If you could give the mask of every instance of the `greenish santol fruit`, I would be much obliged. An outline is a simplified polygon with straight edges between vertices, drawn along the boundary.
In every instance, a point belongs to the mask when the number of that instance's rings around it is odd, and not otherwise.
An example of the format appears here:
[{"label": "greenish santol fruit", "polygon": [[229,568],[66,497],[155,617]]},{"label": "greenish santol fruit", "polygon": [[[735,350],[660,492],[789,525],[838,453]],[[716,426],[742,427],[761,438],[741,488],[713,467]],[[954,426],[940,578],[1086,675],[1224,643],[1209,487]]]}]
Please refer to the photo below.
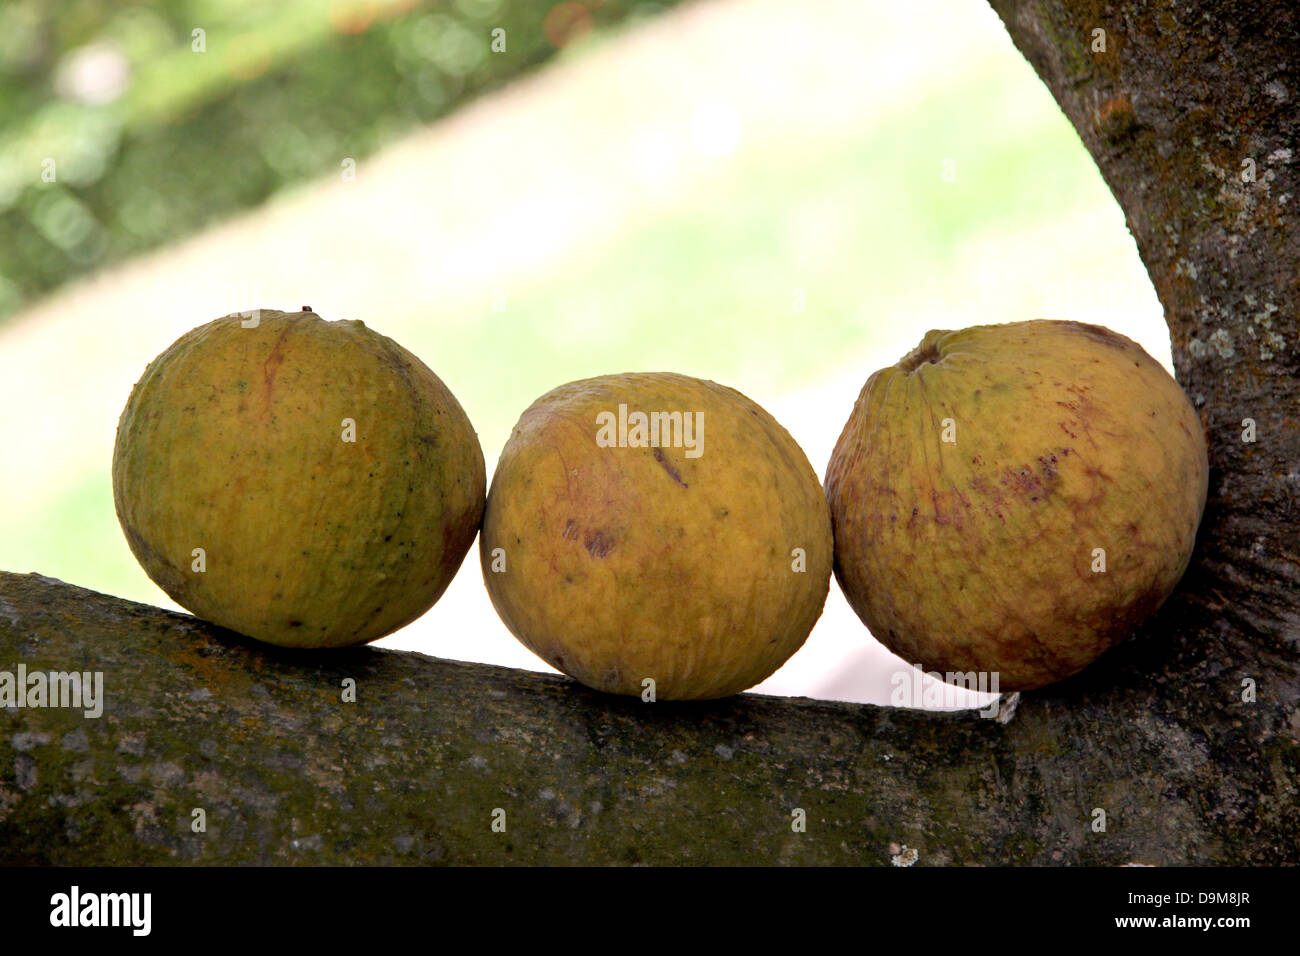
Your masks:
[{"label": "greenish santol fruit", "polygon": [[1032,689],[1079,671],[1130,633],[1168,597],[1188,565],[1207,494],[1208,454],[1199,417],[1174,379],[1136,343],[1105,328],[1073,322],[1039,320],[928,333],[919,347],[898,363],[869,377],[827,466],[826,487],[834,522],[836,575],[849,602],[877,639],[910,663],[947,674],[997,674],[1001,690]]},{"label": "greenish santol fruit", "polygon": [[797,443],[768,413],[741,393],[715,383],[672,373],[628,373],[568,383],[544,395],[524,412],[502,452],[489,493],[480,546],[485,583],[497,612],[519,640],[554,667],[597,690],[660,699],[712,699],[739,692],[767,678],[802,645],[821,613],[829,589],[832,549],[829,509],[815,472]]},{"label": "greenish santol fruit", "polygon": [[271,644],[296,647],[333,647],[370,642],[408,624],[433,605],[449,584],[476,534],[485,501],[485,472],[481,448],[467,415],[440,379],[413,354],[358,321],[327,322],[306,309],[295,314],[268,310],[227,316],[188,332],[152,362],[134,388],[119,422],[112,469],[116,509],[128,543],[147,573],[172,599],[198,616]]}]

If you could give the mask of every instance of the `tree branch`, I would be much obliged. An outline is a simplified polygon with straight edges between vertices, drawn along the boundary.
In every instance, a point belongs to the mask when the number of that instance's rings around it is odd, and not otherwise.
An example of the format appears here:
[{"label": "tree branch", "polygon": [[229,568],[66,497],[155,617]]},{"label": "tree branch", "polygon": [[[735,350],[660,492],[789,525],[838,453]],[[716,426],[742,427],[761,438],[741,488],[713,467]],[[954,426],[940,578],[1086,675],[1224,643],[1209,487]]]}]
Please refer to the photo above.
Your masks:
[{"label": "tree branch", "polygon": [[[0,862],[107,864],[168,863],[560,863],[888,863],[907,846],[925,863],[1295,862],[1294,740],[1255,741],[1251,705],[1236,704],[1237,727],[1209,707],[1205,721],[1190,724],[1160,698],[1162,685],[1110,673],[1023,701],[1010,721],[751,695],[705,704],[650,703],[596,694],[565,679],[368,648],[313,655],[261,647],[205,622],[30,575],[0,574],[0,661],[8,671],[102,671],[106,700],[98,720],[72,708],[10,709],[0,747]],[[1096,806],[1106,810],[1106,832],[1091,830]],[[356,680],[356,703],[343,702],[343,681]],[[206,833],[191,832],[196,807],[206,814]],[[493,811],[505,810],[506,832],[492,832]],[[806,833],[792,828],[796,808],[806,811]],[[1224,697],[1233,695],[1233,675],[1223,675]]]}]

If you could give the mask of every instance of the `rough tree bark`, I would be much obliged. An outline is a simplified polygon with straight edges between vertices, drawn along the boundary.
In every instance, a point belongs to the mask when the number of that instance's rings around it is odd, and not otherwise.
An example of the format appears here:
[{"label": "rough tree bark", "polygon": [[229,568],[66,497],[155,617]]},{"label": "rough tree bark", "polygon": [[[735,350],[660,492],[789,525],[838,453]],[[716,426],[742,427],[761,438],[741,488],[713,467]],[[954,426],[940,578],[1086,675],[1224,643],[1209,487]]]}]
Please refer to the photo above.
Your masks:
[{"label": "rough tree bark", "polygon": [[[1300,863],[1300,509],[1300,437],[1295,384],[1300,328],[1300,237],[1292,210],[1300,198],[1300,12],[1279,2],[1079,3],[1072,0],[992,0],[1015,42],[1049,86],[1115,192],[1167,313],[1178,376],[1202,415],[1210,440],[1211,490],[1197,555],[1179,592],[1146,628],[1076,678],[1024,696],[997,720],[748,695],[707,705],[646,704],[597,695],[557,678],[367,648],[313,657],[259,648],[209,624],[32,576],[0,574],[0,669],[104,671],[107,703],[98,721],[63,708],[9,710],[0,719],[0,861],[79,863],[187,862],[900,862],[939,863]],[[356,679],[357,703],[342,703],[341,683]],[[193,809],[205,809],[207,833],[192,832]],[[791,829],[794,809],[807,811],[807,832]],[[491,830],[495,809],[505,811],[506,832]],[[1092,829],[1098,807],[1106,812],[1105,832]],[[1256,441],[1242,440],[1252,418]]]}]

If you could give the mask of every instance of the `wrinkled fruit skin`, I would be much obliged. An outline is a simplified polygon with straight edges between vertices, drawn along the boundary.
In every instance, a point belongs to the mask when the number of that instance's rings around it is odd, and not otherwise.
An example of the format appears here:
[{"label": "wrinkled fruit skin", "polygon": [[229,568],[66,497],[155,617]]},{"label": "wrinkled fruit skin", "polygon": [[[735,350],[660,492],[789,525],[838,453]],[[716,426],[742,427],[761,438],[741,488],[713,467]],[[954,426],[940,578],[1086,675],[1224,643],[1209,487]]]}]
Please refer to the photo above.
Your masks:
[{"label": "wrinkled fruit skin", "polygon": [[[833,453],[825,480],[835,528],[837,578],[849,602],[875,637],[908,662],[943,673],[998,672],[1001,690],[1030,689],[1073,675],[1131,632],[1167,598],[1187,567],[1207,493],[1207,453],[1200,420],[1175,380],[1136,343],[1104,328],[1072,322],[1036,321],[928,333],[919,347],[896,366],[880,370],[867,380]],[[945,418],[955,423],[955,444],[942,441]],[[1097,548],[1104,549],[1105,572],[1094,571]]]},{"label": "wrinkled fruit skin", "polygon": [[[669,373],[635,373],[600,377],[563,385],[540,398],[522,415],[502,453],[488,498],[480,547],[485,582],[497,612],[520,641],[553,666],[594,689],[620,694],[643,695],[643,679],[653,678],[656,699],[706,699],[734,694],[767,678],[801,646],[821,613],[829,588],[832,548],[829,511],[817,476],[799,446],[771,416],[740,393],[712,382]],[[704,425],[698,457],[688,457],[684,447],[599,447],[597,415],[617,412],[621,402],[631,412],[702,412]],[[804,571],[794,571],[796,547],[805,551]],[[494,570],[494,560],[504,557],[505,571]]]},{"label": "wrinkled fruit skin", "polygon": [[[423,614],[443,593],[473,541],[485,501],[485,471],[481,448],[467,416],[446,386],[416,356],[357,321],[326,322],[313,313],[262,311],[257,328],[242,328],[240,315],[227,316],[188,332],[151,363],[133,390],[119,423],[112,470],[117,514],[131,548],[150,577],[172,598],[198,616],[268,643],[294,647],[334,647],[368,642],[396,630]],[[345,441],[344,418],[355,421],[355,442]],[[195,548],[203,548],[206,570],[194,571]]]}]

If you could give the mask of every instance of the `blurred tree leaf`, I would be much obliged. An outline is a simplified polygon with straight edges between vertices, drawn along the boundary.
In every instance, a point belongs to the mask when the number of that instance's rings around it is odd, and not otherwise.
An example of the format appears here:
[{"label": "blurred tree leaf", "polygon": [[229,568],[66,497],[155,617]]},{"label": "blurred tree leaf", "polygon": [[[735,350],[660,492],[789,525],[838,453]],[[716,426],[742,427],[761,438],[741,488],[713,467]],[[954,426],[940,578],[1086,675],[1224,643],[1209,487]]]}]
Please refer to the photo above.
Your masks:
[{"label": "blurred tree leaf", "polygon": [[[344,158],[361,160],[405,133],[447,114],[478,93],[519,76],[554,54],[577,20],[604,27],[661,9],[665,4],[611,0],[583,5],[491,0],[334,0],[326,5],[313,0],[191,0],[123,6],[115,0],[17,0],[0,10],[0,319],[78,275],[182,237],[265,200],[289,185],[338,170]],[[505,29],[506,52],[491,52],[492,30]]]}]

